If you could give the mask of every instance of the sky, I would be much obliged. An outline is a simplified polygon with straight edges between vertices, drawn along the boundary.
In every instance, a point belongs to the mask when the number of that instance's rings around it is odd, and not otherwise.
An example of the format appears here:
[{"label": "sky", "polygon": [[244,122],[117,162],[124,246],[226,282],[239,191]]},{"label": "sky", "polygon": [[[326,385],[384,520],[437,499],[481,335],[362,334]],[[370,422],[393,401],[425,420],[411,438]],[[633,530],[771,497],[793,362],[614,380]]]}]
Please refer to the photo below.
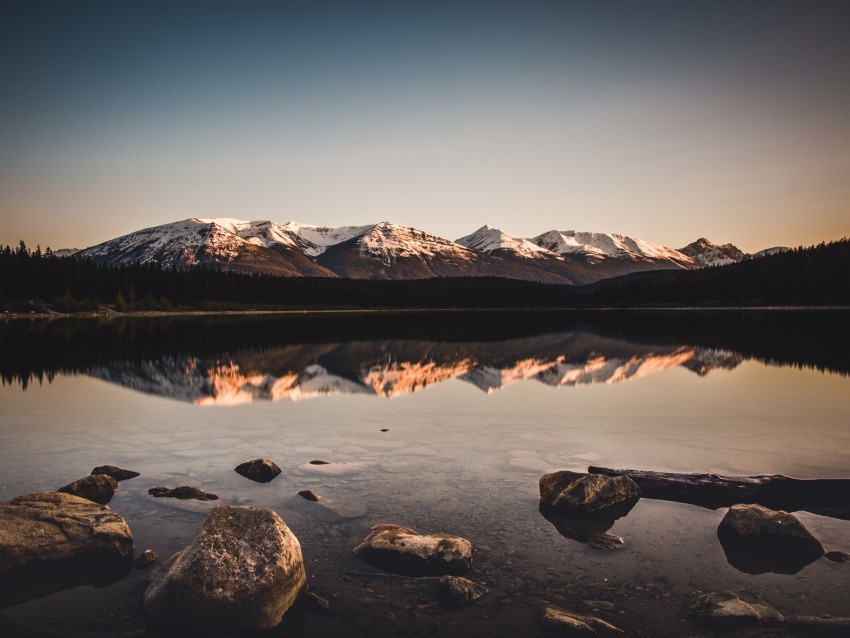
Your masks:
[{"label": "sky", "polygon": [[850,234],[850,2],[807,0],[734,1],[421,1],[386,2],[315,0],[172,2],[3,0],[0,9],[0,243],[83,248],[143,228],[193,217],[227,217],[336,226],[390,221],[454,240],[486,224],[526,238],[554,229],[621,233],[676,248],[702,237],[751,251],[778,245],[808,245]]}]

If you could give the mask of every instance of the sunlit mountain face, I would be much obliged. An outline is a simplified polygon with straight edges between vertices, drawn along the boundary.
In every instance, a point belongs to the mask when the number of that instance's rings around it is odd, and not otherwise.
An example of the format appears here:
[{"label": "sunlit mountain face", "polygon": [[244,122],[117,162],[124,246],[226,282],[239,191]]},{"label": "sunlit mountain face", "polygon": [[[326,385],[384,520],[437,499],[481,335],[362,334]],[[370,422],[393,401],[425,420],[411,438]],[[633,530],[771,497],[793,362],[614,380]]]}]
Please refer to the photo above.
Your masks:
[{"label": "sunlit mountain face", "polygon": [[404,340],[362,341],[335,344],[290,346],[257,352],[251,350],[221,357],[175,356],[147,362],[117,362],[87,371],[89,375],[145,393],[203,405],[235,405],[259,400],[294,401],[343,394],[360,394],[391,398],[413,393],[455,378],[491,393],[517,382],[534,381],[555,387],[633,381],[680,365],[703,375],[716,368],[735,368],[744,358],[732,352],[683,346],[653,346],[606,338],[583,332],[570,332],[504,341],[449,343]]}]

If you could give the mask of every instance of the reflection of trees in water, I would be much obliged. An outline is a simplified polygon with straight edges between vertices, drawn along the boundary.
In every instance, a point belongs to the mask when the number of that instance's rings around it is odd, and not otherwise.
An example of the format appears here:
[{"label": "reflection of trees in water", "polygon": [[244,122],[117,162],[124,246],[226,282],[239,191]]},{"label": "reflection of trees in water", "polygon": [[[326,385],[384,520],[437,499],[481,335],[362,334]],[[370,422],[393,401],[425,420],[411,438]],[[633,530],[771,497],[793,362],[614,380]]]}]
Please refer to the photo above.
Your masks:
[{"label": "reflection of trees in water", "polygon": [[[850,371],[850,334],[844,328],[849,313],[776,311],[658,312],[471,311],[461,312],[211,317],[131,318],[104,320],[7,321],[0,325],[0,376],[5,384],[51,381],[56,373],[78,373],[105,366],[150,363],[171,357],[226,358],[237,352],[240,363],[272,375],[274,365],[286,367],[286,371],[304,369],[305,363],[260,362],[278,357],[281,349],[291,348],[294,357],[312,357],[311,348],[323,349],[328,366],[350,381],[361,382],[365,365],[388,375],[391,366],[373,366],[377,349],[402,368],[426,363],[442,370],[459,365],[465,355],[470,361],[465,374],[479,377],[480,384],[497,387],[510,381],[503,372],[528,379],[533,374],[519,370],[522,359],[529,370],[544,364],[550,376],[563,379],[570,374],[590,374],[586,364],[602,355],[606,364],[619,357],[645,357],[648,351],[667,356],[673,351],[694,353],[680,364],[701,375],[719,367],[733,367],[749,357],[774,365],[790,365],[846,374]],[[572,333],[584,335],[584,352],[575,344],[563,351],[560,344]],[[557,372],[550,364],[559,356],[566,368]],[[430,373],[424,371],[420,384],[430,383]],[[593,346],[594,339],[605,345],[606,351]],[[368,385],[382,384],[382,378],[373,378]]]}]

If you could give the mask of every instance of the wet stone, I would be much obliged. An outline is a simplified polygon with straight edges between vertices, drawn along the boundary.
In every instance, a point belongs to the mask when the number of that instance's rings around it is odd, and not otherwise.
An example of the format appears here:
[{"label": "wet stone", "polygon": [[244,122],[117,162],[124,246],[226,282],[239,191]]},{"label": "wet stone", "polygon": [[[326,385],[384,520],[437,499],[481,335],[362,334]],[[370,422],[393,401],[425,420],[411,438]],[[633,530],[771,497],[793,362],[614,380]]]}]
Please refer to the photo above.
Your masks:
[{"label": "wet stone", "polygon": [[97,466],[89,473],[92,475],[106,475],[110,476],[118,482],[131,479],[140,476],[139,472],[124,469],[111,465]]},{"label": "wet stone", "polygon": [[133,564],[133,568],[138,569],[144,569],[149,567],[155,563],[159,556],[151,549],[147,549],[134,559]]},{"label": "wet stone", "polygon": [[118,486],[117,481],[110,476],[103,474],[98,475],[91,475],[75,481],[58,489],[57,492],[65,493],[80,497],[94,502],[103,505],[107,504],[112,498]]},{"label": "wet stone", "polygon": [[826,552],[825,556],[828,560],[839,563],[844,563],[850,560],[850,553],[841,551],[829,551],[831,552]]},{"label": "wet stone", "polygon": [[322,497],[309,490],[303,490],[298,492],[298,495],[302,497],[307,500],[315,502],[319,501]]},{"label": "wet stone", "polygon": [[187,486],[180,486],[173,489],[162,487],[155,487],[148,490],[149,494],[155,497],[164,497],[175,498],[181,500],[199,500],[203,501],[218,500],[218,496],[210,493],[206,493],[199,488]]},{"label": "wet stone", "polygon": [[486,587],[464,577],[447,575],[441,578],[438,583],[438,587],[441,599],[450,604],[457,606],[463,606],[468,605],[482,597],[488,591]]},{"label": "wet stone", "polygon": [[281,469],[270,459],[260,458],[245,462],[237,466],[234,470],[241,475],[253,481],[261,483],[267,483],[274,479],[281,473]]},{"label": "wet stone", "polygon": [[729,591],[714,592],[699,597],[690,612],[700,623],[717,628],[727,629],[731,628],[773,624],[782,622],[784,618],[778,611],[766,602],[758,595],[748,590],[742,590],[737,592]]}]

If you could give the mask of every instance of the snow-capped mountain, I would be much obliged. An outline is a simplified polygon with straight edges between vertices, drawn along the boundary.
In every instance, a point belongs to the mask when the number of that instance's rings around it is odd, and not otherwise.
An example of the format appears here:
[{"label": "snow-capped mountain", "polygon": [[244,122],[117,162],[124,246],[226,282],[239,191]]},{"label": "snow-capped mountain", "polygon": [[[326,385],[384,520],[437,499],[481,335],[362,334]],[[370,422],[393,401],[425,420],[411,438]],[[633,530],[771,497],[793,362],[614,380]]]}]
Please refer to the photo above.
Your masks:
[{"label": "snow-capped mountain", "polygon": [[157,262],[165,267],[190,268],[200,265],[227,270],[269,273],[279,275],[382,279],[414,279],[436,277],[495,276],[550,283],[583,284],[640,271],[664,269],[689,269],[747,258],[732,245],[716,246],[703,238],[679,251],[645,241],[615,234],[552,230],[532,238],[519,238],[487,225],[454,242],[414,228],[384,222],[358,226],[329,227],[301,224],[296,222],[248,221],[230,218],[193,218],[134,232],[83,250],[75,254],[110,264]]},{"label": "snow-capped mountain", "polygon": [[724,265],[741,261],[749,256],[732,244],[728,243],[723,245],[714,244],[705,238],[700,238],[680,249],[680,252],[694,259],[697,264],[704,267]]}]

